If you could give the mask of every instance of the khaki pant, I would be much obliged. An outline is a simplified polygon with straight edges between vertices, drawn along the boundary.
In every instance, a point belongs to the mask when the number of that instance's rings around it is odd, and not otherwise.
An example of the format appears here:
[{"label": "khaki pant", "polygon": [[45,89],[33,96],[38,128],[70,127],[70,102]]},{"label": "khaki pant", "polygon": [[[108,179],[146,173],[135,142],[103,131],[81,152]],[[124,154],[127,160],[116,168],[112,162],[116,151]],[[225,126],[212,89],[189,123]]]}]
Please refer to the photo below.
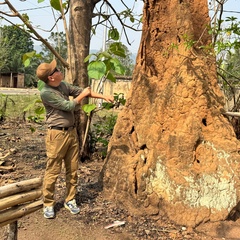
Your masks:
[{"label": "khaki pant", "polygon": [[52,129],[48,129],[47,134],[46,141],[47,159],[47,163],[44,177],[43,186],[43,200],[44,206],[53,206],[55,203],[54,197],[55,189],[55,184],[60,173],[62,168],[62,160],[64,160],[66,171],[66,192],[65,201],[67,202],[75,198],[76,193],[77,189],[77,175],[78,165],[79,149],[78,138],[77,134],[76,129],[65,131]]}]

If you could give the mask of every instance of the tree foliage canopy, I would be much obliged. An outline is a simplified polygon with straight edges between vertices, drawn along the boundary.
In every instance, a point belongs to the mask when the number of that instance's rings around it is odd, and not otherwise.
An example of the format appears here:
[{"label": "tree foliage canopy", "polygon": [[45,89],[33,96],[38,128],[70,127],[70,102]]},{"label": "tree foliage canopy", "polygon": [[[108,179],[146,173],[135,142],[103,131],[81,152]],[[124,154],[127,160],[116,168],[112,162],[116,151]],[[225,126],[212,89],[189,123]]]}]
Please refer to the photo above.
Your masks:
[{"label": "tree foliage canopy", "polygon": [[0,28],[0,53],[1,51],[0,58],[0,71],[3,72],[25,72],[22,61],[22,57],[24,53],[29,52],[34,50],[33,43],[32,39],[29,36],[29,35],[18,28],[14,26],[4,26]]},{"label": "tree foliage canopy", "polygon": [[[67,59],[67,47],[66,34],[62,32],[51,32],[51,33],[48,39],[47,40],[54,48],[57,52],[58,51],[61,56],[65,59]],[[45,46],[47,45],[42,44],[41,46],[41,50],[42,49],[40,53],[43,59],[43,61],[47,62],[51,62],[54,57],[53,53]],[[60,65],[61,64],[57,65],[60,66]],[[63,70],[62,68],[61,70]]]}]

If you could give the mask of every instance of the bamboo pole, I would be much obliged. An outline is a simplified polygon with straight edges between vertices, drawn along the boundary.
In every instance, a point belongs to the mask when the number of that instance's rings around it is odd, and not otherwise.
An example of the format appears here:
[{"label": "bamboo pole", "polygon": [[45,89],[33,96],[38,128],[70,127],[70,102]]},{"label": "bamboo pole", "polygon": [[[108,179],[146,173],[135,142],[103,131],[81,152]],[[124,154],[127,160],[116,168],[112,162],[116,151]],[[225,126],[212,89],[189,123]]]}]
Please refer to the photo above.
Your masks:
[{"label": "bamboo pole", "polygon": [[236,117],[240,117],[240,112],[224,112],[223,115],[231,116]]},{"label": "bamboo pole", "polygon": [[21,192],[27,191],[33,189],[40,187],[42,184],[42,179],[40,178],[33,178],[35,179],[26,180],[19,182],[15,183],[0,187],[0,199],[7,196]]},{"label": "bamboo pole", "polygon": [[41,196],[42,195],[42,191],[40,190],[33,190],[31,191],[14,195],[7,197],[4,198],[0,200],[0,210],[2,210],[11,207],[30,201],[35,200]]},{"label": "bamboo pole", "polygon": [[42,200],[39,200],[32,203],[24,204],[26,205],[21,205],[15,208],[8,209],[2,212],[0,212],[0,227],[4,226],[18,220],[20,218],[37,210],[41,208],[43,203]]}]

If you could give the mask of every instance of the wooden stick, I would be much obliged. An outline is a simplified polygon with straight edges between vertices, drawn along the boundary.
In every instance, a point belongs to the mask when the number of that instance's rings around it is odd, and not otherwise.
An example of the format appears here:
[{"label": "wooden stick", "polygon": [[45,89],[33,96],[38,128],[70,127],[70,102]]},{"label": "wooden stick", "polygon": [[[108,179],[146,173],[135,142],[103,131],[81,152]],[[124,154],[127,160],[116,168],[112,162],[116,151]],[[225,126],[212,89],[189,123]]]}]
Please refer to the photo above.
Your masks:
[{"label": "wooden stick", "polygon": [[223,115],[232,116],[236,117],[240,117],[240,112],[224,112]]},{"label": "wooden stick", "polygon": [[2,227],[6,225],[10,224],[19,220],[21,218],[16,218],[18,219],[13,219],[0,223],[0,227]]},{"label": "wooden stick", "polygon": [[10,222],[8,232],[8,236],[7,240],[17,240],[18,226],[18,225],[17,221],[15,221],[11,223]]},{"label": "wooden stick", "polygon": [[16,166],[0,166],[0,171],[12,171],[16,169]]},{"label": "wooden stick", "polygon": [[4,159],[5,158],[9,155],[10,155],[11,152],[9,150],[9,152],[5,154],[5,155],[0,157],[0,159]]},{"label": "wooden stick", "polygon": [[15,183],[0,187],[0,199],[4,197],[8,196],[21,192],[28,191],[32,189],[34,189],[40,187],[42,184],[42,179],[40,178],[33,178],[35,179],[26,180],[19,182]]},{"label": "wooden stick", "polygon": [[42,200],[39,200],[34,202],[19,206],[15,208],[8,209],[4,211],[0,212],[0,227],[4,226],[18,220],[20,218],[37,210],[41,208],[43,203]]},{"label": "wooden stick", "polygon": [[1,210],[18,205],[19,204],[26,203],[26,202],[38,199],[42,194],[42,191],[40,190],[34,190],[24,193],[22,193],[18,194],[3,198],[0,201],[0,210]]}]

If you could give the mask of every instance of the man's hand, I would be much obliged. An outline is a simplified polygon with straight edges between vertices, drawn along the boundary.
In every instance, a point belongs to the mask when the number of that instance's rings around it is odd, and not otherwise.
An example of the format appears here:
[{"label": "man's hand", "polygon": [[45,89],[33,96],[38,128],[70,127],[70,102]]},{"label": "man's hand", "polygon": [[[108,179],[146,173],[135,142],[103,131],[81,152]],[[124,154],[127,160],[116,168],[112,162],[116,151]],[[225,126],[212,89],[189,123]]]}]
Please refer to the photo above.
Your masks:
[{"label": "man's hand", "polygon": [[105,99],[108,103],[109,102],[113,103],[114,101],[114,97],[112,96],[104,96],[104,101]]}]

